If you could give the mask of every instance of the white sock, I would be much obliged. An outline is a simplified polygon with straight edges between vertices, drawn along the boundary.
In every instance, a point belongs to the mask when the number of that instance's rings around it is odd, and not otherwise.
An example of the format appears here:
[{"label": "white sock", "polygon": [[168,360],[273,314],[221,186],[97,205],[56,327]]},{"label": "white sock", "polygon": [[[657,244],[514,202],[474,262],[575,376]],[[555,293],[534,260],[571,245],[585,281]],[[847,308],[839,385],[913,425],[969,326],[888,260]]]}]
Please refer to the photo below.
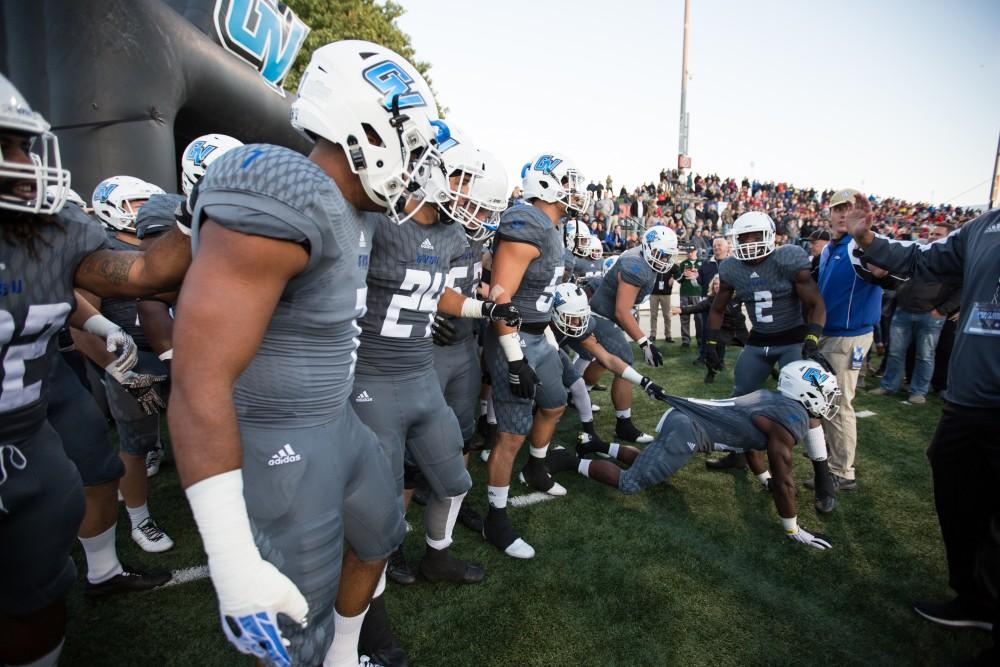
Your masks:
[{"label": "white sock", "polygon": [[488,501],[490,506],[500,509],[506,508],[509,490],[509,486],[487,486],[488,492]]},{"label": "white sock", "polygon": [[479,417],[487,413],[488,403],[487,399],[481,399],[479,402]]},{"label": "white sock", "polygon": [[771,473],[767,470],[762,473],[756,476],[761,484],[766,484],[771,477]]},{"label": "white sock", "polygon": [[334,608],[334,636],[333,641],[323,661],[323,667],[357,667],[359,661],[358,654],[358,643],[363,622],[367,612],[367,608],[357,616],[349,617],[344,617]]},{"label": "white sock", "polygon": [[65,641],[63,638],[53,650],[41,657],[29,663],[21,663],[19,667],[57,667],[59,657]]},{"label": "white sock", "polygon": [[614,442],[609,444],[608,454],[612,458],[617,458],[618,453],[620,448],[620,444]]},{"label": "white sock", "polygon": [[125,506],[129,515],[131,523],[133,529],[137,528],[142,522],[150,516],[147,503],[144,503],[136,508]]},{"label": "white sock", "polygon": [[573,398],[573,402],[580,416],[581,422],[593,422],[593,415],[592,404],[585,384],[582,378],[578,378],[570,387],[570,392]]},{"label": "white sock", "polygon": [[578,465],[578,473],[585,477],[589,477],[589,468],[591,464],[591,460],[587,459],[581,459]]},{"label": "white sock", "polygon": [[489,424],[496,425],[497,421],[492,395],[487,399],[487,421]]},{"label": "white sock", "polygon": [[531,457],[543,459],[546,457],[549,445],[545,444],[544,446],[540,447],[535,447],[533,446],[529,447],[529,453]]},{"label": "white sock", "polygon": [[384,593],[386,586],[386,572],[387,566],[383,568],[379,581],[373,594],[373,599],[380,597]]},{"label": "white sock", "polygon": [[616,414],[617,418],[622,419],[626,419],[631,417],[631,408],[623,410],[616,410]]},{"label": "white sock", "polygon": [[116,532],[116,524],[94,537],[88,538],[78,538],[85,552],[87,564],[87,578],[90,583],[97,584],[102,583],[121,573],[123,569],[117,555],[115,544]]}]

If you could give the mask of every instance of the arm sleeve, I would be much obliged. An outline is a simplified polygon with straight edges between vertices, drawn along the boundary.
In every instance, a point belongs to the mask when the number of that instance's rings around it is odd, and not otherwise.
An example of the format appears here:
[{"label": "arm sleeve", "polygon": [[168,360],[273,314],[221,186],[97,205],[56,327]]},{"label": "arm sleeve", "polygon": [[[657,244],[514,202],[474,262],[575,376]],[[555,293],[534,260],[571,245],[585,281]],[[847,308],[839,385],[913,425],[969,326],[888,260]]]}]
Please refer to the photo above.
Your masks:
[{"label": "arm sleeve", "polygon": [[959,307],[961,300],[961,287],[948,287],[944,300],[936,306],[936,309],[944,315],[948,316],[955,312]]},{"label": "arm sleeve", "polygon": [[698,303],[681,307],[681,314],[684,315],[697,313],[708,312],[711,305],[711,299],[706,298],[699,301]]},{"label": "arm sleeve", "polygon": [[921,268],[936,276],[961,276],[963,272],[966,239],[971,232],[970,228],[984,220],[982,216],[953,231],[946,237],[932,243],[923,245],[908,241],[896,241],[877,236],[863,255],[877,265],[887,269],[894,274],[907,276],[911,275]]}]

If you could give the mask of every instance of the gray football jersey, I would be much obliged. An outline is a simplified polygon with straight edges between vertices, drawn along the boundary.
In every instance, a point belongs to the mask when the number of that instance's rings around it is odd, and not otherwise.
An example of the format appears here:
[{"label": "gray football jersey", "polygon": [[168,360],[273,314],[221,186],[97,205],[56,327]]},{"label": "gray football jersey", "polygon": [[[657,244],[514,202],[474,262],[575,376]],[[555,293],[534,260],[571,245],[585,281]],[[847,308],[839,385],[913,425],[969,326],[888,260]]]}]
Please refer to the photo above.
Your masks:
[{"label": "gray football jersey", "polygon": [[745,304],[755,331],[766,334],[786,331],[804,325],[801,305],[794,284],[797,272],[810,269],[809,257],[800,246],[784,245],[778,247],[758,264],[752,264],[729,257],[719,265],[720,280],[734,288],[735,299]]},{"label": "gray football jersey", "polygon": [[643,258],[639,247],[635,247],[624,252],[597,287],[590,301],[592,311],[614,321],[615,317],[615,309],[620,275],[624,282],[639,288],[639,292],[636,296],[635,304],[639,304],[651,293],[658,275]]},{"label": "gray football jersey", "polygon": [[[131,336],[138,347],[143,350],[151,351],[151,348],[138,320],[137,299],[103,298],[101,304],[101,313],[110,320],[126,331]],[[107,230],[107,246],[113,250],[138,251],[138,247],[119,240],[113,230]]]},{"label": "gray football jersey", "polygon": [[429,226],[419,224],[412,220],[398,226],[382,215],[377,224],[368,273],[367,309],[359,321],[362,330],[358,355],[358,372],[369,374],[418,375],[430,369],[433,363],[433,343],[431,337],[431,327],[440,297],[447,284],[450,270],[466,252],[469,244],[459,225],[439,222]]},{"label": "gray football jersey", "polygon": [[[472,241],[466,237],[468,246],[449,271],[446,284],[467,297],[477,298],[476,291],[482,279],[482,261],[484,240]],[[452,321],[455,328],[455,334],[452,340],[456,343],[471,337],[481,321],[468,318],[459,318],[447,317]]]},{"label": "gray football jersey", "polygon": [[520,242],[534,245],[541,254],[530,262],[512,301],[521,314],[524,323],[535,324],[549,321],[553,293],[564,272],[562,231],[561,225],[557,226],[539,209],[527,204],[518,204],[509,208],[502,214],[499,228],[496,235],[498,242]]},{"label": "gray football jersey", "polygon": [[141,240],[148,235],[155,235],[167,231],[175,225],[175,212],[178,205],[186,199],[183,195],[175,194],[154,194],[149,199],[140,209],[136,216],[136,237]]},{"label": "gray football jersey", "polygon": [[571,274],[574,272],[577,262],[577,257],[573,254],[571,250],[564,248],[563,253],[563,263],[564,271]]},{"label": "gray football jersey", "polygon": [[48,222],[39,216],[31,221],[40,237],[35,243],[37,258],[30,257],[24,246],[10,244],[0,236],[0,443],[23,440],[38,430],[47,416],[48,384],[53,355],[57,354],[57,335],[75,306],[73,290],[75,272],[83,258],[106,245],[105,231],[77,207],[68,205]]},{"label": "gray football jersey", "polygon": [[580,258],[574,265],[572,271],[573,276],[578,280],[591,279],[599,276],[603,276],[603,260],[596,260],[589,258]]},{"label": "gray football jersey", "polygon": [[272,145],[253,144],[234,149],[214,162],[200,182],[193,223],[193,250],[197,254],[200,225],[206,217],[233,231],[299,243],[310,253],[306,268],[288,282],[271,317],[257,354],[238,380],[233,394],[240,422],[264,425],[284,420],[302,428],[325,423],[341,414],[352,386],[360,330],[355,321],[365,308],[366,278],[373,228],[373,215],[358,212],[342,196],[334,181],[306,157],[289,149]]},{"label": "gray football jersey", "polygon": [[709,400],[668,396],[668,402],[679,411],[692,419],[695,433],[700,439],[699,446],[710,452],[715,445],[724,445],[724,448],[766,450],[768,439],[766,435],[755,427],[752,422],[753,417],[761,415],[782,425],[798,442],[804,439],[809,429],[809,415],[802,404],[777,392],[768,390],[759,390],[745,395],[727,399]]}]

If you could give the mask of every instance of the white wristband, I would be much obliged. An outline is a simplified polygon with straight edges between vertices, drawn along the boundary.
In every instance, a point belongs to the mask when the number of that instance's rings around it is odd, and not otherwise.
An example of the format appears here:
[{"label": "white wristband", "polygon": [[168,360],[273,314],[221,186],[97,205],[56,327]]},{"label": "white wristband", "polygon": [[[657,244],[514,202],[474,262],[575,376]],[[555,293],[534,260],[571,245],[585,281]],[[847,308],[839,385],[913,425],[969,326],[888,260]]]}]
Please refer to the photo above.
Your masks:
[{"label": "white wristband", "polygon": [[643,336],[643,337],[635,341],[641,347],[647,343],[649,339],[645,336]]},{"label": "white wristband", "polygon": [[193,236],[191,228],[186,225],[182,224],[179,220],[175,220],[176,226],[180,232],[189,237]]},{"label": "white wristband", "polygon": [[81,329],[106,339],[112,333],[121,328],[119,326],[102,315],[96,314],[85,321]]},{"label": "white wristband", "polygon": [[164,361],[172,360],[173,352],[172,348],[158,355],[159,360]]},{"label": "white wristband", "polygon": [[797,524],[797,517],[785,518],[781,516],[781,521],[784,529],[787,534],[793,534],[799,531]]},{"label": "white wristband", "polygon": [[827,459],[828,455],[824,433],[821,425],[808,430],[805,440],[805,447],[807,456],[813,461],[823,461]]},{"label": "white wristband", "polygon": [[474,298],[468,297],[462,303],[460,316],[463,318],[469,318],[480,319],[484,318],[482,310],[483,302]]},{"label": "white wristband", "polygon": [[508,362],[522,360],[524,357],[520,344],[520,339],[516,332],[500,335],[498,339],[499,344]]},{"label": "white wristband", "polygon": [[621,375],[622,379],[640,387],[644,377],[631,366],[627,366]]},{"label": "white wristband", "polygon": [[236,469],[204,479],[187,488],[186,495],[193,512],[213,574],[217,572],[224,573],[229,558],[246,558],[247,553],[260,555],[254,542],[243,492],[242,470]]}]

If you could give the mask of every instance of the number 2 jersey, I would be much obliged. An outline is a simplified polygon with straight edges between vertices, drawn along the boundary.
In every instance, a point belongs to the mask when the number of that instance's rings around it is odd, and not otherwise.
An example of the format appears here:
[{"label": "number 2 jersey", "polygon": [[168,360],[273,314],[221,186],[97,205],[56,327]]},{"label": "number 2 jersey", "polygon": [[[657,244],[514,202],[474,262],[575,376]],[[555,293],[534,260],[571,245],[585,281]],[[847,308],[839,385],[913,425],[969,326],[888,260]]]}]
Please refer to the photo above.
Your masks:
[{"label": "number 2 jersey", "polygon": [[436,222],[431,225],[421,225],[413,220],[397,225],[384,216],[378,217],[368,270],[366,309],[359,321],[361,332],[358,356],[358,372],[365,374],[392,374],[398,377],[417,375],[427,372],[433,365],[433,345],[431,337],[431,326],[441,295],[450,282],[449,273],[472,258],[467,254],[469,243],[461,225]]},{"label": "number 2 jersey", "polygon": [[517,291],[511,301],[521,314],[523,323],[538,325],[546,323],[551,319],[552,294],[564,271],[564,248],[561,226],[554,225],[548,216],[534,206],[527,204],[516,204],[503,212],[496,235],[498,242],[510,241],[529,244],[537,248],[540,254],[528,264]]},{"label": "number 2 jersey", "polygon": [[86,256],[106,246],[107,241],[104,229],[74,205],[68,204],[56,216],[22,216],[37,234],[35,242],[36,257],[31,257],[23,244],[14,245],[0,237],[0,444],[26,439],[39,429],[46,418],[48,399],[48,378],[53,355],[57,353],[57,335],[75,306],[73,288],[76,269]]},{"label": "number 2 jersey", "polygon": [[795,279],[799,271],[810,268],[809,257],[802,248],[794,245],[779,246],[759,263],[753,264],[730,257],[719,264],[720,281],[732,287],[735,293],[734,299],[745,304],[752,323],[749,345],[775,345],[801,342],[805,334],[802,308],[795,287]]},{"label": "number 2 jersey", "polygon": [[[344,199],[335,182],[311,160],[289,149],[273,145],[251,144],[230,151],[213,163],[199,184],[199,193],[194,206],[194,251],[197,262],[198,234],[205,217],[232,231],[298,243],[309,253],[305,269],[288,281],[272,315],[256,355],[236,383],[234,399],[240,423],[268,425],[279,423],[307,427],[325,424],[340,415],[352,386],[359,330],[356,323],[365,306],[365,284],[375,215],[358,211]],[[211,332],[205,332],[205,344],[212,346]],[[183,289],[197,289],[196,285],[186,284]]]}]

